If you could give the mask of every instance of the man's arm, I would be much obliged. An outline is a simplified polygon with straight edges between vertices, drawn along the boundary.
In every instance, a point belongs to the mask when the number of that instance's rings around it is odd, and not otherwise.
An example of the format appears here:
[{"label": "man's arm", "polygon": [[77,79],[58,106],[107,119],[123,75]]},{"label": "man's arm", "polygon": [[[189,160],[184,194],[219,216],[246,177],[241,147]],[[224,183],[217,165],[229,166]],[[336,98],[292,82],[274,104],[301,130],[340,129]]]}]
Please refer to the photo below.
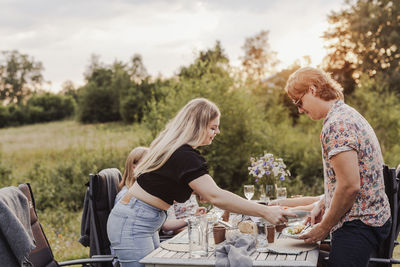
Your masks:
[{"label": "man's arm", "polygon": [[331,162],[336,175],[336,187],[329,211],[327,212],[320,224],[326,225],[330,230],[341,218],[353,205],[357,195],[360,190],[360,177],[359,172],[358,159],[356,151],[352,150],[350,151],[342,152],[332,157]]},{"label": "man's arm", "polygon": [[350,151],[341,152],[331,158],[331,163],[335,172],[336,180],[336,187],[329,210],[325,214],[321,222],[314,227],[310,232],[301,237],[305,239],[306,243],[313,243],[324,239],[332,227],[336,225],[342,217],[353,205],[357,195],[360,190],[360,179],[357,152],[351,149]]}]

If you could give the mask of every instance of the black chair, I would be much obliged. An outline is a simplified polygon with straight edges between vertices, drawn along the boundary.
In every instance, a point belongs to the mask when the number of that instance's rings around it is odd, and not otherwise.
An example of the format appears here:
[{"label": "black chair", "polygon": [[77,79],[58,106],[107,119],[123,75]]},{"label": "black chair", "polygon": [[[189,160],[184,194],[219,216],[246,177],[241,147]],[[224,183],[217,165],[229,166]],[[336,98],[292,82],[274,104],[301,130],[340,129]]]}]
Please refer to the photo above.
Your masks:
[{"label": "black chair", "polygon": [[400,220],[399,216],[400,198],[399,188],[400,172],[396,172],[396,170],[385,165],[383,169],[384,178],[385,186],[385,191],[388,197],[391,209],[392,223],[389,236],[383,243],[379,249],[377,255],[370,258],[370,264],[373,266],[392,266],[392,264],[400,264],[400,260],[396,259],[393,259],[393,252],[394,248],[398,243],[397,238],[399,234],[400,228]]},{"label": "black chair", "polygon": [[[107,234],[107,223],[108,217],[114,205],[115,198],[118,192],[118,185],[121,180],[121,174],[118,169],[112,168],[114,169],[106,169],[101,171],[97,174],[90,174],[89,181],[86,185],[88,186],[85,197],[81,228],[81,237],[79,241],[82,245],[90,247],[90,256],[114,258],[110,250],[110,243]],[[102,267],[111,267],[113,266],[111,262],[105,262],[97,266]]]},{"label": "black chair", "polygon": [[[390,204],[392,223],[389,236],[382,244],[379,249],[375,254],[371,255],[369,262],[369,266],[380,267],[392,266],[392,264],[400,264],[400,260],[396,259],[393,259],[393,252],[394,248],[398,243],[397,239],[400,229],[400,220],[399,216],[400,198],[399,188],[400,172],[396,172],[396,170],[385,165],[383,167],[383,172],[385,187],[385,192],[388,198]],[[323,263],[326,264],[330,257],[324,257]]]},{"label": "black chair", "polygon": [[33,194],[32,189],[29,183],[25,183],[18,186],[19,189],[21,190],[28,200],[30,209],[30,215],[31,227],[33,235],[35,242],[36,248],[31,251],[28,259],[34,267],[46,267],[69,266],[73,265],[90,266],[95,266],[94,264],[108,261],[111,262],[113,258],[95,258],[97,257],[83,259],[79,259],[61,262],[56,261],[53,254],[49,243],[37,216],[35,202]]}]

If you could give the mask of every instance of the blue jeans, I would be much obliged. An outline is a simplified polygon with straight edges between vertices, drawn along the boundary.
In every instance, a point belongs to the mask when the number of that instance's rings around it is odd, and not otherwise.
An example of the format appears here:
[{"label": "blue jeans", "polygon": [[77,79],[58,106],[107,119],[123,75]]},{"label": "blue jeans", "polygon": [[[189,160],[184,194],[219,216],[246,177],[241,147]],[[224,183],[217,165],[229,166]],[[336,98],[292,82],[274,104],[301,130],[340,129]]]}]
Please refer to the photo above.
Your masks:
[{"label": "blue jeans", "polygon": [[343,226],[332,233],[331,248],[329,255],[329,259],[328,266],[353,266],[358,267],[367,266],[371,253],[377,250],[383,241],[388,237],[391,226],[391,219],[389,219],[383,226],[379,227],[368,226],[359,220],[356,220],[344,223]]},{"label": "blue jeans", "polygon": [[107,231],[111,246],[114,250],[117,257],[122,267],[143,267],[144,265],[139,263],[140,260],[155,249],[159,247],[159,238],[158,231],[166,219],[166,212],[134,198],[131,198],[130,202],[126,204],[119,202],[115,205],[110,214],[107,223]]}]

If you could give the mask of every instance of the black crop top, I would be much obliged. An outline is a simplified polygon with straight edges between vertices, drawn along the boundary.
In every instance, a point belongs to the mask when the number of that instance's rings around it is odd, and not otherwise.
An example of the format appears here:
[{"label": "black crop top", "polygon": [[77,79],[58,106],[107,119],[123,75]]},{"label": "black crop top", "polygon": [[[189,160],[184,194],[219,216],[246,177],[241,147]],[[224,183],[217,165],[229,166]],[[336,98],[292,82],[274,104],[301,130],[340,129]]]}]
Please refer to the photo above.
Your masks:
[{"label": "black crop top", "polygon": [[178,202],[182,203],[189,199],[190,196],[193,191],[188,184],[192,181],[201,176],[208,173],[208,168],[206,160],[201,156],[199,151],[188,145],[183,145],[176,150],[161,168],[147,173],[141,174],[137,179],[138,184],[147,192],[161,199],[167,203],[172,205],[174,200]]}]

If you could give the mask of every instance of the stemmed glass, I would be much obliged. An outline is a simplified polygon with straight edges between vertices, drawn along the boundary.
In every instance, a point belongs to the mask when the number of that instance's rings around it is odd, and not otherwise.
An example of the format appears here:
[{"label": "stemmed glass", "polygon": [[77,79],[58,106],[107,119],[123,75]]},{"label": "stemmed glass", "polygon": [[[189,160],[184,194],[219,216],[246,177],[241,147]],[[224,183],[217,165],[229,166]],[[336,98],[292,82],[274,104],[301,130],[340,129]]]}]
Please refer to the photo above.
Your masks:
[{"label": "stemmed glass", "polygon": [[244,185],[244,193],[245,197],[249,200],[251,200],[252,196],[253,198],[254,192],[254,185]]}]

